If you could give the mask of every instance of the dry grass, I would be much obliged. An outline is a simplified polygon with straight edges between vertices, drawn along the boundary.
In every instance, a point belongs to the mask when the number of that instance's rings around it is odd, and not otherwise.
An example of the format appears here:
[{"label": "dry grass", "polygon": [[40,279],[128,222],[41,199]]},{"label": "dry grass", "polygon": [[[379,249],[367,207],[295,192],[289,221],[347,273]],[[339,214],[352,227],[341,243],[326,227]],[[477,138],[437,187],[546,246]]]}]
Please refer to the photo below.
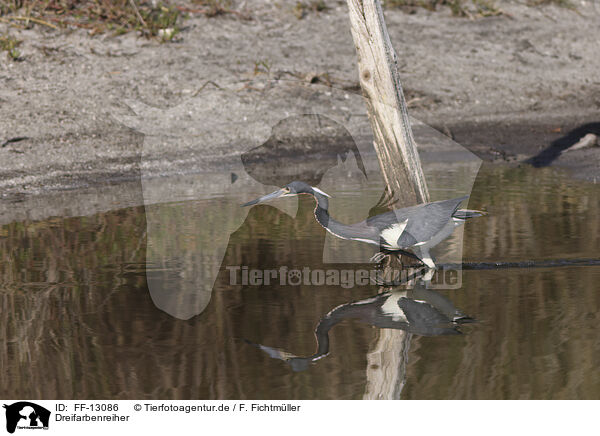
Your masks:
[{"label": "dry grass", "polygon": [[[466,17],[472,19],[484,17],[503,15],[509,15],[497,6],[494,0],[382,0],[385,7],[392,8],[399,8],[409,12],[414,12],[418,7],[432,11],[440,10],[444,7],[449,8],[453,16],[460,17]],[[527,3],[530,7],[535,7],[547,5],[553,5],[569,9],[576,9],[571,0],[528,0]]]},{"label": "dry grass", "polygon": [[505,13],[494,3],[494,0],[384,0],[384,6],[391,8],[399,8],[407,11],[412,12],[417,8],[423,8],[431,11],[435,11],[442,7],[448,7],[453,16],[473,18],[501,15]]},{"label": "dry grass", "polygon": [[488,17],[505,14],[494,2],[494,0],[385,0],[385,6],[392,8],[398,8],[403,9],[409,12],[413,12],[417,8],[423,8],[432,11],[437,11],[441,7],[448,7],[455,17],[464,17],[471,18]]},{"label": "dry grass", "polygon": [[531,6],[549,5],[553,5],[569,9],[571,9],[575,10],[576,6],[569,0],[531,0],[527,3]]},{"label": "dry grass", "polygon": [[294,13],[298,19],[304,18],[307,14],[317,12],[323,12],[329,9],[324,0],[316,0],[304,1],[298,0],[294,8]]},{"label": "dry grass", "polygon": [[88,29],[91,34],[109,32],[120,34],[135,30],[140,31],[147,36],[159,36],[165,39],[172,39],[178,30],[178,24],[185,15],[189,13],[201,14],[212,17],[223,14],[232,13],[230,0],[195,0],[191,3],[173,2],[150,0],[0,0],[0,15],[4,21],[8,21],[25,26],[37,24],[55,28],[63,28],[76,27]]}]

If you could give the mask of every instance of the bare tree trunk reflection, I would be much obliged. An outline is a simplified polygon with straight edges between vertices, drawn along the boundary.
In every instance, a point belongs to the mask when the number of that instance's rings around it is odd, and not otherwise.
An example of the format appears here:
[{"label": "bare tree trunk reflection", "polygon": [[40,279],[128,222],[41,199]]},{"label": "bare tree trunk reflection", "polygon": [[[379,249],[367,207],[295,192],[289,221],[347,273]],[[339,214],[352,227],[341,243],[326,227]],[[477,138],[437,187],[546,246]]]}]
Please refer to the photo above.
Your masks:
[{"label": "bare tree trunk reflection", "polygon": [[[414,140],[397,68],[397,58],[388,34],[381,6],[379,0],[348,0],[352,33],[358,56],[358,64],[361,87],[366,98],[368,113],[375,139],[374,144],[388,189],[393,198],[399,199],[400,207],[429,202],[429,193],[417,149]],[[404,384],[406,369],[406,357],[411,335],[401,330],[382,329],[376,347],[368,356],[366,398],[391,399],[399,398]]]},{"label": "bare tree trunk reflection", "polygon": [[392,329],[381,329],[377,343],[374,348],[367,356],[367,382],[363,399],[381,400],[390,399],[399,399],[406,380],[406,368],[408,361],[408,353],[412,334],[405,331]]}]

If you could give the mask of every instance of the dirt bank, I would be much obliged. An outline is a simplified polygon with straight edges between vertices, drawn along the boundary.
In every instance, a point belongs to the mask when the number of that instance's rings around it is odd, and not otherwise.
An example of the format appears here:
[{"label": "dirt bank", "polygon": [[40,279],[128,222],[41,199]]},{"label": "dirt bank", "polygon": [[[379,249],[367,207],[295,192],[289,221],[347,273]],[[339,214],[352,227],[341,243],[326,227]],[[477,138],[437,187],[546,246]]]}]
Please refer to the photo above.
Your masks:
[{"label": "dirt bank", "polygon": [[[10,28],[0,21],[0,32],[21,40],[19,62],[2,56],[0,70],[0,162],[0,204],[9,209],[17,201],[53,190],[92,188],[100,185],[139,180],[142,149],[157,176],[189,171],[179,149],[164,147],[144,148],[144,134],[121,121],[134,101],[168,112],[187,101],[228,92],[248,105],[262,97],[253,85],[258,81],[281,81],[332,87],[338,92],[356,93],[358,87],[355,57],[344,1],[327,2],[330,7],[326,12],[311,12],[299,21],[294,11],[295,1],[266,2],[258,1],[244,7],[253,19],[244,21],[237,15],[208,18],[199,16],[187,19],[176,43],[164,43],[139,37],[134,33],[118,36],[102,35],[90,36],[85,30],[59,31],[39,26],[27,30]],[[513,2],[497,2],[506,15],[472,20],[451,16],[449,11],[430,12],[420,8],[414,15],[391,9],[386,12],[387,25],[400,60],[399,64],[411,115],[449,134],[483,158],[503,162],[524,162],[550,146],[565,148],[561,140],[574,129],[600,121],[600,59],[597,42],[597,26],[600,15],[593,3],[577,4],[577,11],[553,6],[533,8]],[[600,178],[600,148],[555,155],[547,164],[576,170],[577,175],[588,179]],[[205,166],[225,164],[248,149],[248,144],[214,140],[206,149]],[[311,107],[309,94],[297,93],[292,101],[296,108]],[[226,111],[230,119],[242,118],[247,108],[232,104]],[[337,100],[318,102],[321,109],[341,103]],[[354,102],[349,111],[364,115],[364,109]]]}]

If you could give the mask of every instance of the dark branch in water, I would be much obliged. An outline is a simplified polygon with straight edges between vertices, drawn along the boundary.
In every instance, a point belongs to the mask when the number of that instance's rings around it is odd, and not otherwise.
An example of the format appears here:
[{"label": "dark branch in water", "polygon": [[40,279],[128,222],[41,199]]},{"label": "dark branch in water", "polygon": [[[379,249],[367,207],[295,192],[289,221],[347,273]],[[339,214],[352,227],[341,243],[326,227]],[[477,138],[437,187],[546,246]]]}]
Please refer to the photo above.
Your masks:
[{"label": "dark branch in water", "polygon": [[549,260],[527,261],[502,262],[504,261],[494,262],[465,262],[461,264],[451,263],[437,265],[441,269],[457,269],[461,268],[464,270],[486,270],[497,269],[520,268],[547,268],[556,267],[579,266],[596,266],[600,265],[600,259],[553,259]]}]

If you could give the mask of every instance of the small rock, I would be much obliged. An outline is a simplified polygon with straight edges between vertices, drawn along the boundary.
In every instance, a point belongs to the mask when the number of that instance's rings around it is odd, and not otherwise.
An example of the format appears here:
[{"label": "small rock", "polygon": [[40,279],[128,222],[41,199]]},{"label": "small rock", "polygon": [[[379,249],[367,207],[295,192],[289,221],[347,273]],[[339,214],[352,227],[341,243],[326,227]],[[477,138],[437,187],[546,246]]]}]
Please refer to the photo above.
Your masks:
[{"label": "small rock", "polygon": [[171,40],[174,35],[175,31],[175,29],[173,28],[167,28],[163,29],[159,29],[158,34],[158,36],[164,40]]}]

